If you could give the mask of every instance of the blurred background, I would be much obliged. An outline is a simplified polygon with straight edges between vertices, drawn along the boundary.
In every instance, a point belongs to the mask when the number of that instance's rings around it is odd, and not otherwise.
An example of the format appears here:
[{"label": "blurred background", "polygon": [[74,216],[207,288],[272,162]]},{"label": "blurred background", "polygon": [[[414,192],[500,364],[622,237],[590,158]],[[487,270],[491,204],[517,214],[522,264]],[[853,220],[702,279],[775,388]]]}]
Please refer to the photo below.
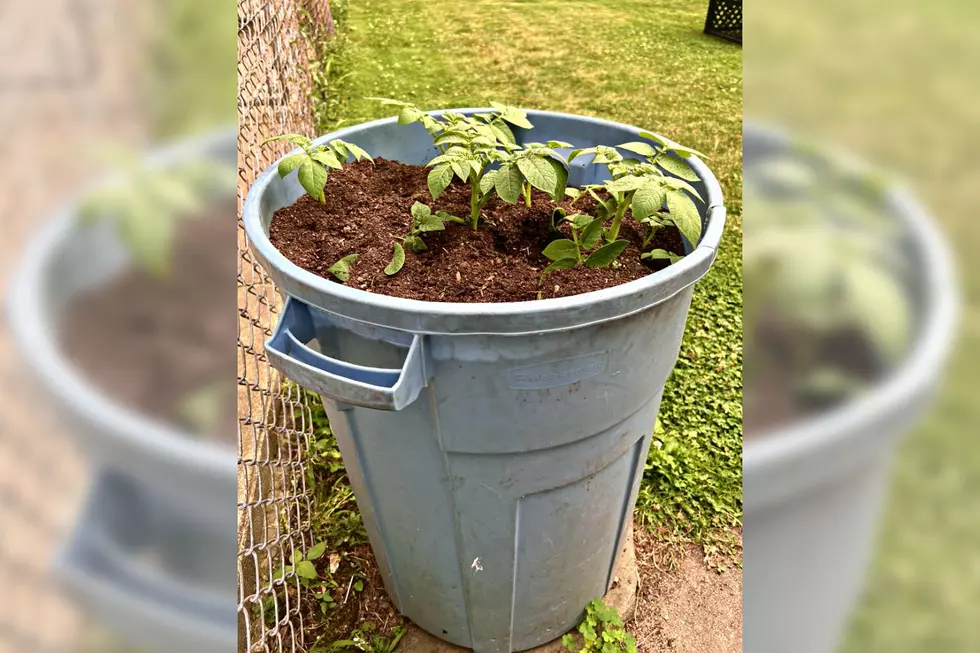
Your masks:
[{"label": "blurred background", "polygon": [[[796,422],[822,417],[870,396],[903,367],[939,295],[955,289],[960,305],[958,328],[936,398],[926,413],[894,406],[895,420],[879,420],[864,435],[898,441],[898,448],[885,479],[884,516],[880,529],[875,514],[870,563],[850,567],[847,557],[864,558],[858,549],[833,559],[840,573],[863,590],[853,611],[843,605],[844,626],[829,637],[849,653],[980,650],[980,454],[976,431],[980,415],[974,396],[980,358],[978,295],[980,268],[973,250],[978,241],[977,143],[980,138],[978,5],[956,0],[878,2],[750,0],[745,7],[744,110],[745,121],[790,134],[789,156],[752,154],[746,134],[744,181],[746,343],[745,376],[746,426],[745,531],[746,651],[753,640],[749,625],[752,589],[766,583],[768,561],[752,559],[752,529],[767,522],[769,512],[756,512],[750,464],[786,453],[765,440],[766,425],[778,436]],[[783,395],[766,388],[767,361],[792,359],[774,331],[774,311],[794,317],[776,324],[809,334],[814,344],[845,311],[839,281],[852,273],[856,255],[881,263],[850,287],[863,306],[873,308],[862,332],[898,342],[889,358],[876,344],[817,350],[787,378],[811,384],[780,408],[771,405]],[[884,189],[895,184],[916,198],[949,251],[938,260],[921,260],[921,236],[894,229],[908,205],[884,202]],[[846,455],[862,459],[866,468],[888,463],[888,446],[870,455],[850,450],[816,453],[797,471],[839,465]],[[814,527],[831,537],[852,528],[841,512],[796,523],[796,533]],[[947,266],[955,268],[955,281],[941,290],[916,288],[929,271]],[[861,219],[843,222],[835,202],[842,197],[860,205]],[[801,545],[797,564],[802,571],[823,564],[821,554]],[[774,246],[797,252],[794,265],[771,253]],[[821,601],[820,586],[804,588],[802,602]],[[861,503],[862,496],[853,492],[839,498],[840,505]],[[831,484],[851,488],[839,475]],[[871,349],[871,362],[855,362]],[[809,316],[799,303],[818,310]],[[834,436],[826,422],[823,435]]]},{"label": "blurred background", "polygon": [[[172,620],[172,596],[186,591],[203,617],[191,627],[219,642],[223,634],[205,624],[224,623],[234,646],[233,484],[235,444],[233,318],[236,50],[234,1],[226,0],[11,0],[0,5],[0,171],[0,281],[4,313],[0,329],[0,576],[5,589],[0,604],[0,651],[87,651],[138,650],[121,637],[128,630],[151,642],[161,636],[142,621],[152,609]],[[176,462],[196,446],[204,478],[227,477],[229,490],[213,499],[224,507],[224,536],[211,527],[205,510],[188,519],[180,503],[193,503],[201,485],[178,497],[159,497],[140,481],[167,472],[144,465],[156,447],[161,460]],[[187,247],[183,217],[208,223],[207,250],[221,240],[224,256],[202,256],[201,246]],[[189,139],[199,144],[168,153],[167,172],[146,173],[149,153]],[[202,315],[192,328],[167,323],[176,313]],[[175,262],[168,257],[179,238],[190,252]],[[74,225],[83,212],[90,215],[84,228]],[[226,606],[214,605],[216,593],[223,593]],[[131,598],[153,596],[154,606]],[[172,375],[178,366],[189,372],[178,379]],[[216,333],[227,346],[213,348]],[[116,174],[113,183],[94,182]]]}]

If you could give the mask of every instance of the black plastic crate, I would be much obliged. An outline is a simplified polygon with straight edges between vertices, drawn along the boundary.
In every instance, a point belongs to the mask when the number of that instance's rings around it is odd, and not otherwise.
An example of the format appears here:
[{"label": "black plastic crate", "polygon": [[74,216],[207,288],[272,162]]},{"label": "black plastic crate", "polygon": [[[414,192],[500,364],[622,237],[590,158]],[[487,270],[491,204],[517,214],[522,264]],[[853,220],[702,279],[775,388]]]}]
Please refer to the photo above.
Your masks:
[{"label": "black plastic crate", "polygon": [[704,31],[709,34],[721,37],[742,44],[742,0],[710,0]]}]

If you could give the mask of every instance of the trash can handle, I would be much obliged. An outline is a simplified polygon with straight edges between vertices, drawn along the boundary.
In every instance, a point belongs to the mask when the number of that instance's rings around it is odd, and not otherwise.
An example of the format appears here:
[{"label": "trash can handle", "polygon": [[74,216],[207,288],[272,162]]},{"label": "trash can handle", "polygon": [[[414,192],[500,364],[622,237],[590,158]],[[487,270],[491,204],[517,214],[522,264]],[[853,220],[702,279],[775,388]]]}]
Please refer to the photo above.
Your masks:
[{"label": "trash can handle", "polygon": [[272,366],[301,386],[338,402],[382,410],[401,410],[413,402],[426,384],[423,360],[423,336],[416,334],[413,338],[401,370],[366,367],[344,362],[317,352],[305,345],[316,336],[309,305],[290,296],[286,301],[280,320],[272,336],[264,345]]}]

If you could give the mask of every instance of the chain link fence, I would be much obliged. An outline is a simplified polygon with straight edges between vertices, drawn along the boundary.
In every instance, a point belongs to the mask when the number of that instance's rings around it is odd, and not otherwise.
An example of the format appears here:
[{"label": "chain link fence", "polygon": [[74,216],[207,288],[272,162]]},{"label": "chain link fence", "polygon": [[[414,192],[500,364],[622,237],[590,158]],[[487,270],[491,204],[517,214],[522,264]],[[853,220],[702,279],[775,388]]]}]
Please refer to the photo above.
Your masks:
[{"label": "chain link fence", "polygon": [[[274,286],[253,257],[239,219],[238,296],[238,409],[239,413],[238,502],[239,651],[305,651],[303,615],[300,603],[299,578],[293,573],[282,575],[278,571],[291,564],[294,552],[303,552],[312,544],[304,527],[309,521],[311,508],[303,466],[313,424],[304,392],[280,377],[270,366],[262,347],[283,304]],[[239,215],[248,188],[262,171],[290,148],[284,144],[261,145],[264,138],[288,132],[312,134],[314,129],[309,90],[308,65],[316,55],[315,46],[302,33],[300,20],[309,20],[317,37],[324,37],[334,30],[328,0],[238,0],[238,157],[239,163],[238,196]]]}]

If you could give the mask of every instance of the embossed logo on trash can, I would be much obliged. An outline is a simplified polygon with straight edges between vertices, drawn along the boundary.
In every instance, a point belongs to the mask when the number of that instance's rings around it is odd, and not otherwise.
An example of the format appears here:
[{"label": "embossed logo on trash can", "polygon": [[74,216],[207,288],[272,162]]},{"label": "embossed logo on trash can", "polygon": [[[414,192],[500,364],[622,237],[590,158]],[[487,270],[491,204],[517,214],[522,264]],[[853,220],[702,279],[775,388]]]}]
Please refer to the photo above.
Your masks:
[{"label": "embossed logo on trash can", "polygon": [[566,386],[600,374],[606,370],[608,363],[608,352],[604,351],[587,355],[546,363],[509,370],[510,389],[545,389]]}]

